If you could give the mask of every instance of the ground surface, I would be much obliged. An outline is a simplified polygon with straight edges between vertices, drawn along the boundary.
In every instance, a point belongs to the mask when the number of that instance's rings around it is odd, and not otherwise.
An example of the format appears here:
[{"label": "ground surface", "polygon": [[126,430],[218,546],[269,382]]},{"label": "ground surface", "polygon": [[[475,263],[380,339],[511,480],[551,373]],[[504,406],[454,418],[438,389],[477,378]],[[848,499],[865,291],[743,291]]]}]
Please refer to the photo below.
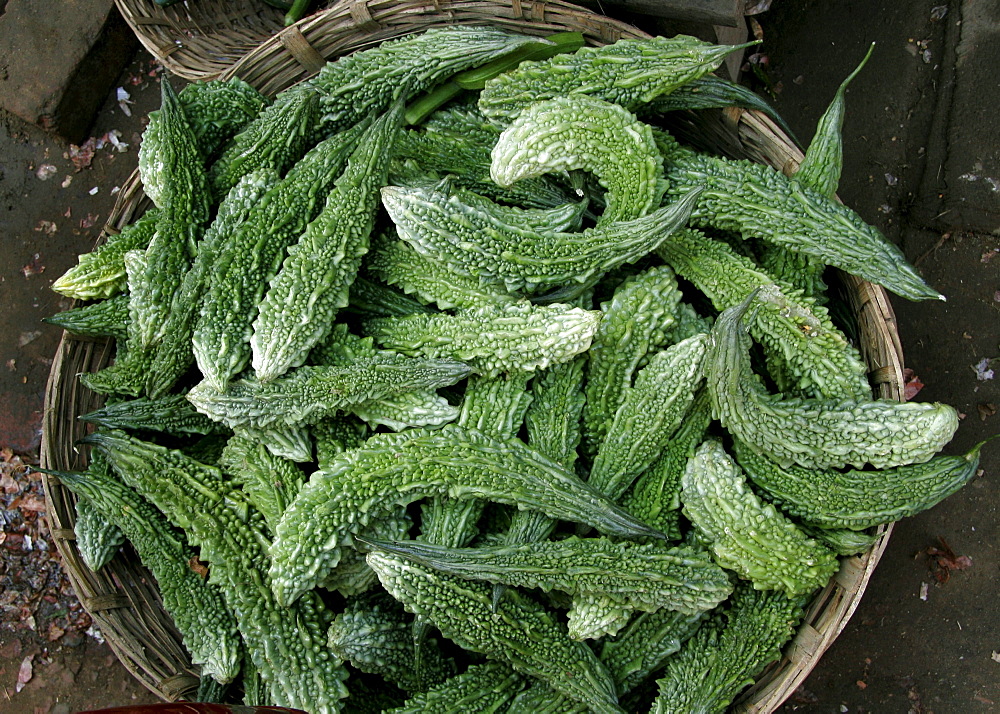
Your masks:
[{"label": "ground surface", "polygon": [[[841,80],[854,68],[872,41],[878,42],[871,63],[849,89],[841,198],[898,243],[949,302],[937,304],[894,302],[907,363],[924,386],[917,399],[948,401],[966,415],[950,451],[956,453],[1000,430],[998,380],[984,378],[1000,365],[1000,246],[997,195],[991,183],[1000,132],[993,108],[1000,93],[988,59],[998,45],[998,17],[982,3],[940,2],[774,1],[770,10],[756,17],[764,42],[758,51],[768,59],[756,87],[773,92],[774,103],[804,142]],[[113,204],[112,191],[134,170],[142,116],[159,103],[149,56],[141,54],[119,82],[130,95],[132,118],[125,115],[115,96],[109,97],[91,133],[98,140],[117,129],[127,148],[75,149],[13,118],[0,116],[0,245],[6,259],[0,271],[0,391],[5,406],[0,413],[4,503],[4,530],[0,550],[0,711],[31,714],[154,701],[88,632],[89,621],[74,602],[46,542],[37,484],[18,461],[17,453],[29,462],[37,450],[42,390],[59,334],[38,320],[64,307],[48,285],[92,245]],[[852,621],[783,711],[800,712],[986,712],[1000,709],[1000,642],[994,638],[1000,622],[1000,603],[996,598],[1000,445],[991,445],[984,456],[980,478],[932,511],[900,523]]]}]

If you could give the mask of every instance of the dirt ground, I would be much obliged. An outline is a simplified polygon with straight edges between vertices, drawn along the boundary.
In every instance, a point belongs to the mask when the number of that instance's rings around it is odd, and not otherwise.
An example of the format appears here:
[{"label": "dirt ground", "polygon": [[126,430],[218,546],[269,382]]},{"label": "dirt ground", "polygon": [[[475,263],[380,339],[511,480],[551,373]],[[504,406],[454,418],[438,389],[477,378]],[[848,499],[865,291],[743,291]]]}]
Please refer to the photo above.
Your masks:
[{"label": "dirt ground", "polygon": [[[1000,240],[994,226],[968,223],[952,207],[961,184],[948,168],[961,147],[948,146],[955,126],[968,127],[973,107],[954,104],[963,2],[938,0],[896,2],[774,0],[771,9],[753,18],[763,42],[746,77],[769,97],[804,142],[840,82],[860,61],[872,41],[878,42],[872,60],[849,90],[841,198],[898,243],[948,302],[932,304],[893,300],[907,364],[922,387],[916,399],[951,403],[965,415],[949,453],[959,453],[1000,430],[998,382],[990,371],[1000,366]],[[159,103],[155,66],[142,51],[118,82],[130,96],[124,105],[110,95],[93,128],[94,146],[76,149],[9,116],[0,116],[0,243],[7,258],[0,270],[0,393],[0,446],[3,451],[4,530],[0,548],[0,711],[16,714],[56,713],[154,700],[88,631],[88,617],[79,610],[45,540],[44,514],[37,509],[38,486],[15,461],[29,462],[37,453],[42,392],[59,333],[38,320],[67,306],[48,286],[92,245],[114,202],[113,190],[134,170],[143,117]],[[930,511],[899,523],[854,618],[782,712],[917,712],[1000,711],[1000,600],[996,597],[1000,444],[986,446],[980,476],[968,487]],[[976,115],[984,152],[999,134],[995,115]],[[995,100],[1000,93],[995,86],[984,88],[984,101]]]}]

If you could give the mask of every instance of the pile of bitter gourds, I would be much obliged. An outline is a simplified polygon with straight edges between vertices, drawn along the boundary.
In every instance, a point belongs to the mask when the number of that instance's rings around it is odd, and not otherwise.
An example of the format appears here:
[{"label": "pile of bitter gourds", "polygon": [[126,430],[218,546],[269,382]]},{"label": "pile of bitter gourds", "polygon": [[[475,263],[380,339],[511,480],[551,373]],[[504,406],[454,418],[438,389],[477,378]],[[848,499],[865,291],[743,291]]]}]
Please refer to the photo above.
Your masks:
[{"label": "pile of bitter gourds", "polygon": [[138,170],[152,207],[55,282],[57,292],[91,302],[50,319],[74,333],[109,336],[118,343],[115,363],[79,379],[108,398],[105,408],[82,417],[95,425],[88,471],[58,475],[79,497],[78,542],[92,568],[101,568],[128,538],[151,571],[202,676],[201,696],[324,711],[722,712],[796,631],[804,603],[838,571],[838,556],[869,548],[872,528],[932,506],[974,476],[979,455],[940,456],[958,423],[951,406],[873,399],[859,350],[831,318],[824,281],[828,265],[854,273],[909,299],[937,298],[893,245],[833,197],[839,178],[843,86],[821,123],[800,170],[789,178],[764,166],[697,153],[662,128],[671,111],[760,103],[748,91],[710,75],[731,50],[683,36],[584,48],[573,34],[544,40],[481,27],[451,27],[395,40],[329,63],[315,78],[267,99],[239,80],[198,83],[175,93],[168,82],[143,138]]}]

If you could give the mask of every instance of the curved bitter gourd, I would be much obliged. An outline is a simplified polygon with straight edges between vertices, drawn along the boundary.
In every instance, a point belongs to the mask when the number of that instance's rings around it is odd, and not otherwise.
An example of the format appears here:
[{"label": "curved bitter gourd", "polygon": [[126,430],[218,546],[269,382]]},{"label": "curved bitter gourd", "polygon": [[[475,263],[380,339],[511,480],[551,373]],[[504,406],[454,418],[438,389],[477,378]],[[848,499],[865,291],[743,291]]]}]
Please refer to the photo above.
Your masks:
[{"label": "curved bitter gourd", "polygon": [[682,479],[681,499],[685,515],[710,543],[710,548],[719,564],[752,581],[755,589],[782,589],[791,596],[806,594],[826,584],[840,566],[833,553],[805,535],[770,504],[764,504],[748,487],[742,473],[717,441],[709,440],[702,444],[688,464]]},{"label": "curved bitter gourd", "polygon": [[384,714],[453,714],[458,711],[467,714],[494,714],[502,710],[526,683],[526,678],[501,661],[471,665],[465,672],[450,678],[438,685],[409,698],[400,706],[384,712]]},{"label": "curved bitter gourd", "polygon": [[684,278],[690,281],[709,298],[719,312],[739,303],[753,290],[760,288],[760,300],[746,318],[750,334],[762,345],[767,369],[779,391],[795,396],[866,399],[871,396],[871,387],[867,379],[867,368],[858,350],[834,325],[826,309],[786,284],[776,281],[724,242],[713,240],[695,229],[685,229],[676,232],[657,249],[657,254]]},{"label": "curved bitter gourd", "polygon": [[450,424],[433,431],[420,430],[372,436],[363,447],[335,456],[324,470],[315,472],[276,526],[276,537],[270,549],[272,585],[280,602],[290,603],[324,579],[341,558],[341,549],[372,520],[387,509],[431,496],[446,495],[456,499],[483,498],[544,512],[551,517],[588,524],[607,534],[660,537],[657,532],[640,523],[581,481],[578,477],[514,439],[500,440]]},{"label": "curved bitter gourd", "polygon": [[664,172],[669,185],[666,195],[678,197],[697,185],[706,188],[691,218],[691,224],[697,227],[710,226],[755,237],[812,257],[883,286],[890,291],[911,300],[945,298],[926,284],[898,247],[890,242],[874,227],[864,222],[857,213],[823,194],[787,177],[770,167],[747,160],[731,160],[700,153],[681,147],[666,132],[656,132],[656,140],[664,156]]},{"label": "curved bitter gourd", "polygon": [[613,221],[577,232],[557,232],[527,228],[522,221],[510,220],[510,209],[489,210],[485,198],[466,204],[460,197],[426,186],[405,188],[393,186],[382,188],[383,204],[396,226],[398,235],[421,253],[448,265],[451,269],[484,282],[502,282],[509,291],[533,291],[542,286],[595,282],[605,272],[626,263],[633,263],[656,248],[685,223],[699,192],[695,189],[678,201],[632,221]]},{"label": "curved bitter gourd", "polygon": [[901,519],[929,509],[970,481],[977,473],[982,442],[963,455],[952,456],[938,455],[923,463],[906,465],[878,471],[807,469],[793,465],[782,467],[736,440],[734,450],[737,461],[754,483],[787,514],[810,524],[824,528],[859,530]]},{"label": "curved bitter gourd", "polygon": [[510,664],[515,670],[542,679],[560,693],[586,704],[595,712],[621,714],[612,680],[606,668],[586,645],[569,639],[563,626],[543,607],[513,591],[493,610],[489,585],[460,579],[413,563],[397,556],[375,550],[368,554],[369,565],[375,570],[387,591],[402,603],[407,610],[433,623],[443,635],[466,648]]},{"label": "curved bitter gourd", "polygon": [[595,174],[601,186],[606,189],[606,207],[598,222],[599,226],[608,222],[633,220],[646,214],[658,205],[665,189],[663,178],[663,161],[653,136],[652,129],[620,106],[584,95],[558,97],[531,105],[501,134],[492,151],[491,178],[501,186],[509,186],[519,180],[556,172],[581,169]]},{"label": "curved bitter gourd", "polygon": [[942,403],[900,403],[889,400],[849,400],[787,399],[768,393],[762,381],[751,369],[749,350],[751,340],[740,320],[755,297],[752,293],[743,303],[724,310],[714,325],[706,376],[715,415],[727,429],[749,447],[785,466],[795,463],[805,468],[838,468],[847,464],[860,468],[868,462],[876,469],[926,461],[950,441],[958,426],[957,410]]}]

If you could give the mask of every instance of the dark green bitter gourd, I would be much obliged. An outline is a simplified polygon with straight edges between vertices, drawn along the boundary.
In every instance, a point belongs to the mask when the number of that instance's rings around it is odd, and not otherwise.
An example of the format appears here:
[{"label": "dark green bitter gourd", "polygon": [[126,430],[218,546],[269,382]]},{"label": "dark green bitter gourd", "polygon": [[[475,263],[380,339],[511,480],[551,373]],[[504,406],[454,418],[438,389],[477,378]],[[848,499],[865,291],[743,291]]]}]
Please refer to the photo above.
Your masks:
[{"label": "dark green bitter gourd", "polygon": [[729,54],[748,45],[731,46],[715,45],[684,35],[678,35],[670,38],[658,37],[643,40],[624,39],[603,47],[585,47],[572,54],[561,54],[544,61],[526,62],[515,69],[487,82],[480,95],[479,108],[485,115],[495,120],[508,123],[532,105],[540,101],[569,94],[588,96],[615,103],[631,111],[661,95],[666,94],[718,68]]},{"label": "dark green bitter gourd", "polygon": [[91,434],[83,440],[103,451],[122,479],[161,510],[171,522],[184,530],[193,544],[201,548],[201,557],[209,562],[211,581],[218,584],[236,617],[238,628],[255,667],[267,688],[272,704],[302,709],[319,714],[336,714],[348,693],[344,681],[348,674],[341,661],[326,648],[326,632],[333,618],[314,592],[306,595],[290,608],[277,605],[268,580],[267,546],[270,541],[262,517],[216,468],[196,462],[178,452],[113,432]]},{"label": "dark green bitter gourd", "polygon": [[196,553],[181,535],[154,506],[106,470],[92,469],[83,474],[58,472],[60,482],[85,498],[110,521],[117,525],[135,548],[141,561],[155,577],[165,610],[169,613],[181,634],[194,663],[201,666],[203,672],[223,683],[231,682],[238,674],[242,649],[235,620],[220,591],[189,566]]},{"label": "dark green bitter gourd", "polygon": [[808,469],[792,465],[783,467],[736,440],[734,450],[737,461],[754,483],[788,515],[815,526],[824,528],[860,530],[901,519],[929,509],[973,479],[978,471],[980,452],[985,442],[976,445],[968,453],[955,456],[936,455],[926,462],[875,471],[857,470]]},{"label": "dark green bitter gourd", "polygon": [[731,160],[699,153],[683,148],[663,132],[656,132],[656,138],[664,157],[664,172],[669,185],[666,195],[676,199],[695,187],[705,188],[691,216],[691,224],[696,227],[710,226],[758,238],[812,257],[883,286],[891,292],[911,300],[944,299],[937,291],[927,285],[897,247],[891,243],[875,228],[864,222],[857,213],[828,197],[764,165],[746,160]]},{"label": "dark green bitter gourd", "polygon": [[368,554],[368,562],[378,575],[383,587],[409,611],[432,622],[447,637],[465,648],[509,664],[517,671],[542,679],[556,690],[591,707],[594,712],[621,714],[613,683],[607,670],[586,645],[569,639],[563,626],[543,607],[512,590],[493,612],[489,586],[444,574],[390,554],[375,550]]},{"label": "dark green bitter gourd", "polygon": [[482,498],[545,512],[548,516],[588,524],[607,534],[658,537],[658,533],[637,522],[567,470],[516,440],[500,440],[472,430],[448,424],[434,431],[422,430],[372,436],[363,447],[339,455],[322,471],[315,472],[279,522],[271,549],[272,562],[271,581],[280,602],[291,603],[324,578],[340,561],[342,550],[369,521],[390,508],[440,494],[463,499]]}]

